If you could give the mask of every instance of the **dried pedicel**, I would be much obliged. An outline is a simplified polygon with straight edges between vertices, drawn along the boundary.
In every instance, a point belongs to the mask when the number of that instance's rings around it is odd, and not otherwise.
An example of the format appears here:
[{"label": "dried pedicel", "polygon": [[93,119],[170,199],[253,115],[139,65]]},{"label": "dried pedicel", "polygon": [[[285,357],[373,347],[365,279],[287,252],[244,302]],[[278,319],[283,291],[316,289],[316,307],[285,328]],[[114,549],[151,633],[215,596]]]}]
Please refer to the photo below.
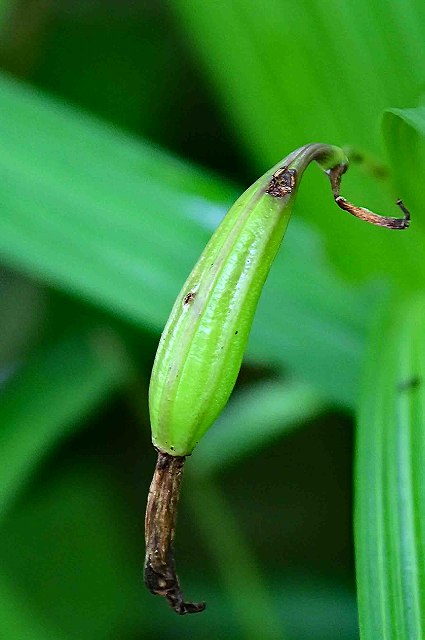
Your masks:
[{"label": "dried pedicel", "polygon": [[309,144],[293,152],[254,183],[233,205],[211,238],[177,298],[159,343],[150,382],[149,399],[153,443],[158,452],[158,459],[148,498],[145,526],[146,547],[145,570],[145,584],[152,593],[165,596],[175,611],[180,614],[202,611],[206,604],[184,602],[175,569],[173,544],[177,504],[184,461],[220,413],[227,402],[236,380],[261,291],[286,229],[299,183],[304,170],[315,159],[329,177],[335,201],[340,208],[370,223],[392,229],[406,229],[411,217],[401,201],[397,202],[404,214],[403,219],[381,216],[347,201],[339,193],[341,177],[348,168],[348,160],[340,148],[323,144]]}]

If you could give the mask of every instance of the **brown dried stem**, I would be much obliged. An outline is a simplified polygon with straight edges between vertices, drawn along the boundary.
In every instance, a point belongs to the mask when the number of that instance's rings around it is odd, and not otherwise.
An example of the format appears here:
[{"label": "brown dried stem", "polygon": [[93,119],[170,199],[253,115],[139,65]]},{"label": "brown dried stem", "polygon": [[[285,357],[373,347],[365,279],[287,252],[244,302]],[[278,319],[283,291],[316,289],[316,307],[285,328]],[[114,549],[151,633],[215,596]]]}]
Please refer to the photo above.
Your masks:
[{"label": "brown dried stem", "polygon": [[185,602],[176,572],[173,545],[174,538],[179,494],[183,469],[185,458],[170,455],[159,451],[157,463],[149,492],[146,512],[145,525],[146,557],[145,556],[144,578],[145,584],[151,593],[163,596],[167,599],[175,612],[181,615],[203,611],[206,605],[202,603]]},{"label": "brown dried stem", "polygon": [[340,185],[342,176],[348,168],[346,164],[340,164],[326,171],[330,179],[331,184],[335,201],[338,206],[345,211],[356,217],[375,225],[384,227],[390,229],[395,229],[399,230],[408,228],[410,223],[410,213],[401,200],[397,200],[396,204],[398,205],[404,214],[404,218],[398,218],[379,215],[370,211],[366,208],[357,206],[348,201],[340,195]]}]

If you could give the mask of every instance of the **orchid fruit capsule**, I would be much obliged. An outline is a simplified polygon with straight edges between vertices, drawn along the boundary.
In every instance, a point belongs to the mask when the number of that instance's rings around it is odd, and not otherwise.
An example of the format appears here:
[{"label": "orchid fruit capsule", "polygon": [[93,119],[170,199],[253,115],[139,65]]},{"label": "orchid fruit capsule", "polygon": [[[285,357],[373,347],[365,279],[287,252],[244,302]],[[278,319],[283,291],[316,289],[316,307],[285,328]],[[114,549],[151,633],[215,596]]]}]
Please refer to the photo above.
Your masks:
[{"label": "orchid fruit capsule", "polygon": [[329,177],[335,201],[341,209],[373,224],[393,229],[406,229],[411,217],[401,201],[397,202],[404,214],[403,219],[381,216],[347,201],[339,193],[341,177],[348,168],[348,160],[340,148],[324,144],[308,144],[295,151],[266,173],[244,192],[231,208],[211,238],[178,296],[162,335],[154,363],[149,390],[149,401],[153,443],[158,452],[158,461],[149,494],[146,516],[146,542],[145,583],[151,592],[166,597],[175,611],[180,614],[197,612],[205,609],[205,604],[184,602],[174,565],[173,544],[177,504],[184,461],[226,405],[237,378],[260,294],[287,227],[300,179],[309,164],[315,159]]}]

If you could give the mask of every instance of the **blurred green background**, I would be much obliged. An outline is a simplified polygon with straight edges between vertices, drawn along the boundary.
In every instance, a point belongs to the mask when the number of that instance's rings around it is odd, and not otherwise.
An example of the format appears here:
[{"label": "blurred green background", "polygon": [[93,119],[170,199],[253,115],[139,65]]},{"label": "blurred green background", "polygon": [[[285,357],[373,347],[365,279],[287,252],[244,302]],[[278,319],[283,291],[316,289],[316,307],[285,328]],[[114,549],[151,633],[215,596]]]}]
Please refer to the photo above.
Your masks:
[{"label": "blurred green background", "polygon": [[[425,5],[421,1],[255,0],[2,0],[0,14],[0,637],[9,640],[122,640],[180,638],[234,638],[300,640],[353,640],[359,637],[354,571],[353,504],[354,415],[360,413],[355,482],[362,638],[419,638],[416,626],[371,626],[374,592],[386,602],[406,598],[385,575],[395,565],[400,579],[400,538],[416,558],[414,619],[418,625],[424,603],[424,566],[417,549],[420,525],[400,534],[396,497],[412,489],[411,522],[425,514],[422,449],[425,400],[419,383],[424,361],[423,291],[425,279],[424,240]],[[180,619],[159,599],[146,592],[142,582],[144,507],[156,455],[150,443],[147,390],[157,342],[176,294],[214,228],[239,193],[287,153],[308,142],[325,142],[345,146],[354,160],[342,192],[353,201],[389,215],[398,215],[392,203],[400,196],[412,210],[414,222],[408,232],[397,234],[365,225],[338,211],[319,168],[312,167],[304,179],[290,227],[263,294],[241,374],[229,406],[187,463],[176,540],[177,569],[187,597],[208,602],[205,614]],[[399,410],[397,389],[414,390],[404,401],[403,433],[413,433],[405,447],[383,433]],[[377,575],[373,568],[378,530],[391,549],[387,568]],[[394,460],[401,449],[408,472],[393,478]],[[382,497],[383,521],[375,519]],[[403,606],[391,614],[404,621]]]}]

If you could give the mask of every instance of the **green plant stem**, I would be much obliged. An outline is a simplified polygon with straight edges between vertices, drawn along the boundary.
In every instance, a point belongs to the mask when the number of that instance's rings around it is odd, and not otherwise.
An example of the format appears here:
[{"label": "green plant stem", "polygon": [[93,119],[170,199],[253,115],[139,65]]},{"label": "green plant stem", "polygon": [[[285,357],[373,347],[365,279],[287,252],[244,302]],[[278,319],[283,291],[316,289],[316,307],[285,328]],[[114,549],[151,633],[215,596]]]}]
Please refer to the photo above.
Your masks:
[{"label": "green plant stem", "polygon": [[284,640],[285,634],[272,603],[270,593],[265,585],[252,550],[234,513],[215,479],[210,476],[201,476],[190,470],[190,458],[186,468],[185,486],[189,489],[183,492],[183,498],[193,511],[207,545],[221,578],[222,583],[226,590],[226,596],[233,609],[246,640]]}]

